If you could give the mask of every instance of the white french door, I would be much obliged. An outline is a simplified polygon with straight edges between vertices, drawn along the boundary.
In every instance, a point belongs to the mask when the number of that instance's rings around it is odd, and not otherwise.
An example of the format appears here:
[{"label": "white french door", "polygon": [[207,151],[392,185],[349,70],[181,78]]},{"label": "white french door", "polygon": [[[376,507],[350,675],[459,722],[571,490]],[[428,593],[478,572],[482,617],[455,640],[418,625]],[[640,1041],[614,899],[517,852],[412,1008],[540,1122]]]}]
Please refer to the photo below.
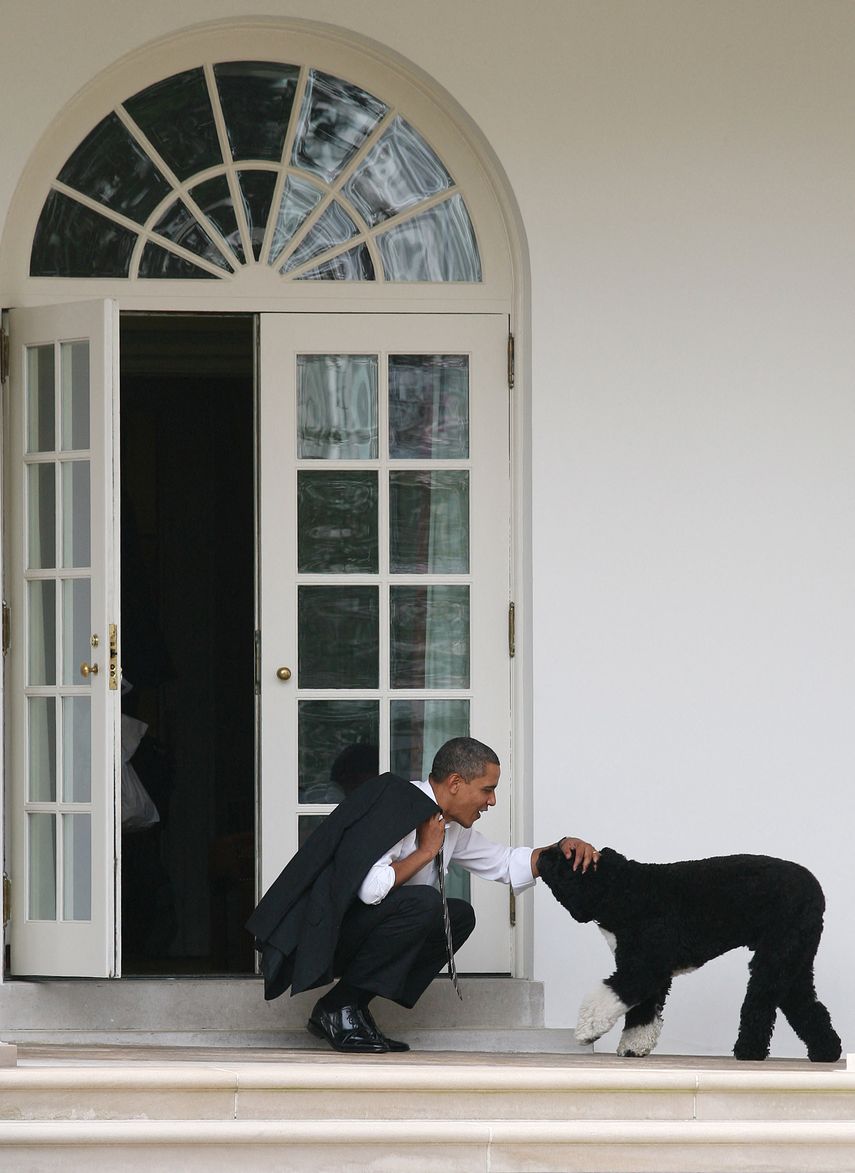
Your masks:
[{"label": "white french door", "polygon": [[[508,650],[510,515],[509,417],[506,370],[507,318],[500,315],[262,314],[260,319],[259,468],[260,526],[260,812],[261,886],[264,891],[310,831],[358,781],[388,768],[408,778],[426,778],[436,749],[451,736],[471,735],[495,747],[506,774],[495,807],[477,829],[504,844],[510,837],[510,668]],[[462,874],[453,880],[474,905],[479,926],[459,956],[463,971],[511,972],[512,951],[508,890]]]},{"label": "white french door", "polygon": [[110,300],[10,312],[11,392],[7,475],[11,523],[6,586],[11,607],[12,638],[8,661],[7,696],[9,727],[8,811],[11,822],[11,966],[13,975],[112,976],[116,971],[115,834],[120,682],[118,664],[118,489],[116,472],[118,309]]}]

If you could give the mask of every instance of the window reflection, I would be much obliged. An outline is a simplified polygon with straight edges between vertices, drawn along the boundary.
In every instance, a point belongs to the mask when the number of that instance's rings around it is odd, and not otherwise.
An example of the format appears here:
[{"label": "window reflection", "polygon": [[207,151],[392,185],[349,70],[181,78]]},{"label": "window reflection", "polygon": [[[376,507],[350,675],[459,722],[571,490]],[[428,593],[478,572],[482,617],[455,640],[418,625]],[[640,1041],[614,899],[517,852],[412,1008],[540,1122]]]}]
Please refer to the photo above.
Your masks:
[{"label": "window reflection", "polygon": [[358,231],[353,221],[337,202],[333,202],[326,208],[282,268],[283,272],[297,268],[314,257],[355,237]]},{"label": "window reflection", "polygon": [[[122,110],[104,116],[69,156],[57,176],[65,190],[48,192],[32,243],[30,274],[57,277],[229,278],[232,272],[209,233],[213,224],[241,265],[261,261],[264,239],[272,241],[265,264],[278,265],[283,280],[374,281],[385,276],[388,281],[481,281],[481,265],[474,231],[462,194],[455,190],[453,177],[421,134],[398,114],[386,126],[387,104],[355,84],[316,70],[309,70],[299,111],[295,105],[301,67],[278,62],[238,61],[213,64],[211,74],[198,66],[160,80],[124,101]],[[284,267],[279,258],[319,201],[330,194],[337,198]],[[156,246],[153,234],[162,234],[220,268],[219,276]],[[135,221],[145,237],[139,274],[129,272],[137,238],[125,221]],[[253,256],[246,255],[239,225],[245,215]],[[352,239],[355,245],[332,258],[324,255]],[[101,206],[104,214],[78,201],[74,193]],[[376,269],[373,237],[382,260],[382,273]],[[215,112],[222,114],[224,156]],[[180,197],[189,190],[195,204],[185,207]],[[283,159],[290,128],[294,145]],[[318,256],[318,264],[299,270]],[[425,201],[441,199],[425,210]]]},{"label": "window reflection", "polygon": [[300,634],[298,657],[298,676],[300,688],[377,688],[379,681],[379,595],[377,586],[299,586],[298,591],[298,630]]},{"label": "window reflection", "polygon": [[469,586],[439,585],[435,586],[391,586],[390,591],[390,674],[392,688],[469,688]]},{"label": "window reflection", "polygon": [[331,184],[386,112],[386,104],[355,85],[313,69],[309,75],[292,156],[295,165],[320,177]]},{"label": "window reflection", "polygon": [[390,570],[394,573],[467,573],[469,569],[469,474],[465,471],[406,471],[390,472]]},{"label": "window reflection", "polygon": [[301,573],[312,572],[374,573],[378,568],[378,505],[377,476],[375,472],[299,471],[298,476],[297,495],[298,507],[298,569]]},{"label": "window reflection", "polygon": [[213,67],[233,160],[262,159],[278,162],[281,157],[299,75],[299,67],[266,62],[243,61],[217,64]]},{"label": "window reflection", "polygon": [[374,459],[378,453],[378,400],[377,396],[378,364],[376,355],[297,355],[298,420],[298,456],[302,458],[341,459]]},{"label": "window reflection", "polygon": [[455,195],[434,207],[380,234],[377,239],[387,279],[396,282],[480,282],[481,266],[473,229],[462,196]]},{"label": "window reflection", "polygon": [[300,803],[338,803],[365,781],[379,774],[379,702],[375,700],[310,700],[298,702],[298,788]]},{"label": "window reflection", "polygon": [[344,193],[369,225],[373,226],[401,212],[450,187],[453,181],[440,160],[422,137],[399,116],[394,121],[344,187]]},{"label": "window reflection", "polygon": [[389,455],[394,458],[413,458],[462,459],[469,456],[469,363],[466,355],[394,355],[389,357]]}]

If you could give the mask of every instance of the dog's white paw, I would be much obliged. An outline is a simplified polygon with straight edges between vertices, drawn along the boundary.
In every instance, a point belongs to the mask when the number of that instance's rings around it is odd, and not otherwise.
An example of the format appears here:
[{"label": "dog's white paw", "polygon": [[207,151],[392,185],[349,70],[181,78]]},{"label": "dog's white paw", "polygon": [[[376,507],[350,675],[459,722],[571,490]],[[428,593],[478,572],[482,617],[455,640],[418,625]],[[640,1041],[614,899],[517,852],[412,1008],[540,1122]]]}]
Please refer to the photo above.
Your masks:
[{"label": "dog's white paw", "polygon": [[658,1016],[648,1023],[625,1028],[618,1043],[617,1052],[619,1056],[643,1057],[651,1053],[655,1047],[661,1032],[663,1020]]},{"label": "dog's white paw", "polygon": [[599,984],[581,1005],[575,1033],[576,1040],[582,1045],[592,1043],[606,1033],[629,1008],[621,1000],[605,982]]}]

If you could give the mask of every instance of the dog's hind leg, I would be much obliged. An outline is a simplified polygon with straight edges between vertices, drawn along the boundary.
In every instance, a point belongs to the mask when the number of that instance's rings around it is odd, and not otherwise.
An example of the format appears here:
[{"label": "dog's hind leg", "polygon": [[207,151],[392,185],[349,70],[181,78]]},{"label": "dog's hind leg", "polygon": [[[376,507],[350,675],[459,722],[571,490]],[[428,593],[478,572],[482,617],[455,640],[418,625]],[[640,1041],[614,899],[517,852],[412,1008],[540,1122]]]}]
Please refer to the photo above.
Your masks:
[{"label": "dog's hind leg", "polygon": [[828,1010],[817,998],[814,986],[812,965],[803,969],[780,1000],[780,1008],[795,1032],[807,1047],[809,1059],[813,1062],[837,1062],[842,1052],[842,1042],[833,1027]]},{"label": "dog's hind leg", "polygon": [[739,1033],[733,1050],[734,1057],[740,1060],[763,1060],[767,1058],[777,1012],[778,993],[780,985],[780,952],[760,944],[749,964],[750,975],[745,997],[741,1008]]},{"label": "dog's hind leg", "polygon": [[663,1025],[662,1012],[670,987],[669,981],[657,994],[633,1007],[626,1013],[624,1028],[617,1049],[617,1055],[627,1057],[643,1057],[651,1053],[656,1045]]}]

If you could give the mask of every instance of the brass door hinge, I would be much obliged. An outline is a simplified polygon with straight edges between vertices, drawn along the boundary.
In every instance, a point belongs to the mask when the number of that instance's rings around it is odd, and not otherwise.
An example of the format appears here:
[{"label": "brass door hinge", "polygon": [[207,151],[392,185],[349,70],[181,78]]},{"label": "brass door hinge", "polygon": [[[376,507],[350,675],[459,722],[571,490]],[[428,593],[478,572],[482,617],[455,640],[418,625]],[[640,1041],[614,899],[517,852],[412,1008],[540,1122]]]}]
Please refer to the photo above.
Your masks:
[{"label": "brass door hinge", "polygon": [[2,652],[3,656],[7,655],[11,646],[11,611],[8,603],[3,599],[2,606]]},{"label": "brass door hinge", "polygon": [[4,328],[0,333],[0,383],[5,383],[9,376],[10,348],[9,334]]},{"label": "brass door hinge", "polygon": [[508,613],[508,647],[509,657],[513,658],[515,655],[515,603],[510,601]]},{"label": "brass door hinge", "polygon": [[4,871],[2,879],[2,887],[3,891],[2,898],[3,925],[4,929],[8,924],[11,917],[11,879]]},{"label": "brass door hinge", "polygon": [[513,334],[509,332],[507,347],[507,364],[508,384],[509,390],[513,390],[515,383],[515,339]]},{"label": "brass door hinge", "polygon": [[516,924],[516,906],[515,895],[513,891],[509,889],[509,916],[510,926],[513,928]]}]

